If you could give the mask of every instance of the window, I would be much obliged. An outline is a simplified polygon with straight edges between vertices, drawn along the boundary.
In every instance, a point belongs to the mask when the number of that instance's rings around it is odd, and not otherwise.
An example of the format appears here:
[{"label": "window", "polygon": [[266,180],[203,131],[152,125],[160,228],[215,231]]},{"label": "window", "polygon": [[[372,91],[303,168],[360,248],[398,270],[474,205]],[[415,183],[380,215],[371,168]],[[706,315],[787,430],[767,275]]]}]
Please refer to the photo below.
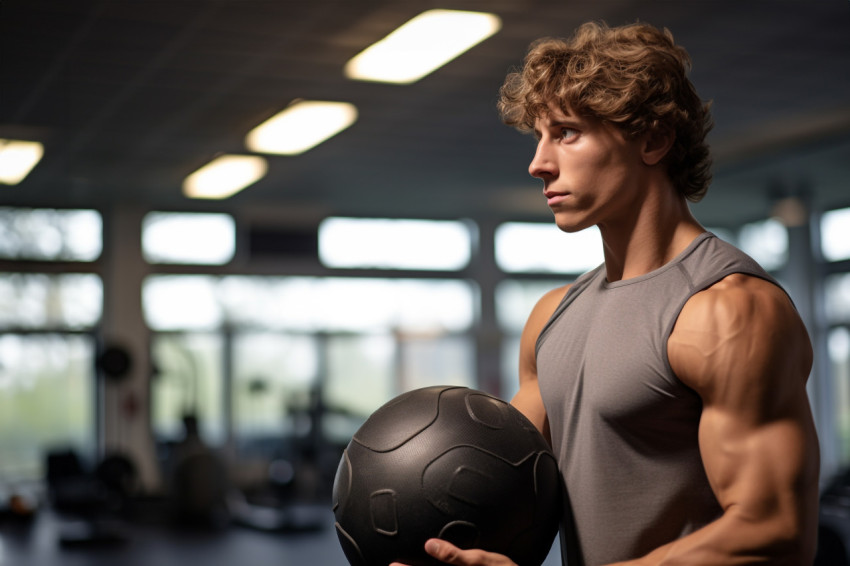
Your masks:
[{"label": "window", "polygon": [[437,385],[457,385],[475,388],[475,373],[476,363],[474,357],[475,348],[471,337],[455,335],[402,334],[398,336],[400,348],[400,364],[397,394],[408,390]]},{"label": "window", "polygon": [[327,218],[319,227],[319,252],[321,261],[329,267],[440,270],[458,270],[467,266],[471,256],[471,226],[463,221],[449,221],[381,219]]},{"label": "window", "polygon": [[530,281],[511,279],[501,282],[496,289],[496,315],[498,323],[503,332],[500,363],[501,373],[501,396],[506,399],[511,399],[518,389],[518,371],[520,335],[532,309],[539,299],[548,291],[570,283],[568,278],[560,280],[534,280]]},{"label": "window", "polygon": [[510,279],[500,282],[496,289],[496,313],[499,326],[505,333],[520,334],[533,307],[544,294],[554,289],[570,283],[571,279],[566,278],[561,280],[522,280]]},{"label": "window", "polygon": [[58,329],[77,330],[95,327],[102,314],[102,300],[103,294],[102,283],[99,277],[93,274],[67,274],[55,275],[36,273],[0,273],[0,328],[27,329]]},{"label": "window", "polygon": [[829,276],[825,279],[824,292],[825,310],[828,321],[835,323],[850,322],[850,273],[844,273]]},{"label": "window", "polygon": [[181,414],[196,408],[209,441],[222,440],[229,426],[240,448],[260,440],[302,434],[305,416],[320,392],[328,414],[320,425],[331,440],[346,441],[366,416],[403,390],[443,383],[470,385],[475,384],[475,342],[471,332],[477,310],[475,286],[462,280],[423,279],[180,275],[156,275],[146,278],[143,287],[144,316],[156,333],[153,343],[154,363],[158,370],[153,387],[153,417],[156,436],[162,440],[179,435]]},{"label": "window", "polygon": [[828,261],[836,261],[850,259],[850,208],[845,208],[824,213],[821,220],[821,245],[824,258]]},{"label": "window", "polygon": [[45,451],[55,447],[71,447],[84,454],[92,454],[94,449],[94,421],[95,417],[93,368],[94,342],[91,336],[66,334],[0,334],[0,477],[7,479],[32,479],[43,477],[43,464]]},{"label": "window", "polygon": [[772,271],[779,269],[786,264],[788,252],[788,236],[786,227],[774,218],[758,222],[744,225],[739,232],[739,242],[740,248],[758,262],[765,270]]},{"label": "window", "polygon": [[495,234],[495,244],[496,262],[501,269],[510,273],[530,272],[579,274],[596,267],[604,261],[601,237],[598,228],[592,227],[572,234],[563,232],[553,223],[523,223],[509,222],[498,227]]},{"label": "window", "polygon": [[[332,412],[355,415],[364,419],[381,405],[402,392],[427,386],[448,384],[475,387],[475,341],[470,335],[379,334],[333,335],[327,338],[327,374],[324,385],[325,403]],[[347,442],[354,430],[331,430],[326,431],[330,437]]]},{"label": "window", "polygon": [[258,331],[241,333],[234,337],[234,373],[233,393],[234,431],[237,440],[259,436],[271,436],[276,437],[297,432],[300,425],[299,416],[304,414],[314,401],[313,394],[317,384],[319,369],[319,353],[317,341],[313,336]]},{"label": "window", "polygon": [[99,213],[93,210],[65,210],[14,208],[0,207],[0,258],[30,260],[93,261],[102,254],[102,219]]},{"label": "window", "polygon": [[850,461],[850,330],[846,327],[835,327],[828,334],[828,348],[831,365],[831,372],[833,387],[833,395],[836,413],[837,436],[840,440],[840,447],[839,460],[843,463]]},{"label": "window", "polygon": [[429,280],[407,279],[234,276],[171,275],[157,275],[147,278],[142,289],[145,316],[150,326],[155,330],[214,329],[226,324],[241,327],[304,331],[367,331],[387,329],[465,331],[472,326],[476,310],[474,290],[469,283],[457,280]]},{"label": "window", "polygon": [[219,334],[187,333],[183,334],[157,334],[153,336],[151,352],[155,373],[153,377],[151,412],[153,430],[157,437],[174,440],[182,437],[182,416],[189,414],[197,416],[202,436],[209,442],[220,444],[225,437],[224,396],[223,339]]},{"label": "window", "polygon": [[[73,449],[85,456],[93,454],[95,441],[94,339],[91,333],[102,317],[103,287],[101,279],[93,273],[71,273],[55,274],[28,272],[24,273],[0,273],[0,478],[27,480],[43,477],[45,453],[52,449]],[[0,207],[0,258],[11,260],[89,262],[96,260],[102,253],[102,218],[95,210],[64,210]]]},{"label": "window", "polygon": [[235,221],[229,214],[207,213],[179,213],[151,212],[144,217],[142,228],[142,249],[144,257],[149,263],[222,265],[227,263],[235,256]]},{"label": "window", "polygon": [[154,330],[214,330],[220,328],[224,318],[217,294],[218,279],[212,276],[200,275],[172,276],[166,275],[149,276],[144,282],[142,294],[144,314],[148,324]]},{"label": "window", "polygon": [[395,379],[397,345],[390,333],[379,334],[341,335],[329,338],[326,351],[327,369],[327,376],[324,388],[325,403],[337,412],[349,413],[365,417],[396,394]]}]

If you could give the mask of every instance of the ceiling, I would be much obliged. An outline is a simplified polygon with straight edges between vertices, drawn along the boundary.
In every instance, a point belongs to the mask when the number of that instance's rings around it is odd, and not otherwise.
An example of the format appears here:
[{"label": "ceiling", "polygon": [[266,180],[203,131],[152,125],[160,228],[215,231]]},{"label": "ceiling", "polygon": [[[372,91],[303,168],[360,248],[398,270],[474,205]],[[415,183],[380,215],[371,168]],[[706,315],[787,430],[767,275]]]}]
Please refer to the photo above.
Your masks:
[{"label": "ceiling", "polygon": [[[244,217],[270,217],[279,221],[312,222],[328,215],[500,219],[548,219],[539,183],[526,174],[534,140],[501,124],[495,109],[496,94],[507,71],[520,62],[529,43],[537,37],[567,35],[584,20],[604,20],[613,25],[640,20],[669,28],[694,58],[692,78],[704,99],[712,99],[716,126],[709,137],[715,154],[715,181],[704,202],[693,209],[705,224],[720,227],[765,217],[776,199],[790,195],[805,196],[817,208],[850,206],[850,3],[846,0],[555,1],[533,0],[310,0],[53,0],[1,0],[0,5],[0,137],[41,140],[46,146],[45,158],[20,185],[0,188],[0,205],[107,208],[121,204],[164,210],[228,210]],[[298,157],[269,156],[269,175],[233,198],[220,202],[189,200],[181,194],[182,179],[220,153],[246,153],[244,135],[297,98],[349,101],[359,107],[359,121],[340,135]],[[342,68],[351,57],[426,8],[488,10],[502,17],[502,31],[434,73],[409,86],[356,82],[344,78]]]}]

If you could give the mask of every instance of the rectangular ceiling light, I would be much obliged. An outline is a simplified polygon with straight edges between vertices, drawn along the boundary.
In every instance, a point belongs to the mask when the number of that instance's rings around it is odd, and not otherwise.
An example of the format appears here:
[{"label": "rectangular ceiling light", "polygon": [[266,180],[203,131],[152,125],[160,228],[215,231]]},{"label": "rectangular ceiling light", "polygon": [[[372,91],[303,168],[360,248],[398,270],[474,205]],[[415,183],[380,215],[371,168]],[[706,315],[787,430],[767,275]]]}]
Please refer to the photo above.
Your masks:
[{"label": "rectangular ceiling light", "polygon": [[4,184],[13,185],[20,183],[42,158],[44,151],[43,145],[39,142],[4,139],[0,138],[0,183]]},{"label": "rectangular ceiling light", "polygon": [[346,64],[344,71],[348,78],[359,80],[404,84],[415,82],[494,34],[502,27],[500,17],[489,13],[435,9],[423,12],[357,55]]},{"label": "rectangular ceiling light", "polygon": [[347,128],[356,121],[358,114],[356,107],[350,103],[342,102],[299,100],[252,130],[247,136],[245,142],[248,149],[253,152],[286,155],[295,155],[305,152]]},{"label": "rectangular ceiling light", "polygon": [[259,156],[237,155],[222,155],[202,167],[187,177],[183,184],[183,192],[187,197],[201,199],[224,199],[233,195],[262,178],[267,173],[267,163],[265,159]]}]

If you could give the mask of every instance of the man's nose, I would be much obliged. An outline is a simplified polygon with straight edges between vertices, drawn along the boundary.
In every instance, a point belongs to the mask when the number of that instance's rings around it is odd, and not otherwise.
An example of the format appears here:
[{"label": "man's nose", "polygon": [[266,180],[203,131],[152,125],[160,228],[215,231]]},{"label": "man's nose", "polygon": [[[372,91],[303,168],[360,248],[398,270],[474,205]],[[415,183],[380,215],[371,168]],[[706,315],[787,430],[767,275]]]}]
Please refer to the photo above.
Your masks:
[{"label": "man's nose", "polygon": [[557,171],[551,150],[542,138],[538,143],[535,154],[529,166],[529,173],[532,177],[541,178],[548,176],[555,175]]}]

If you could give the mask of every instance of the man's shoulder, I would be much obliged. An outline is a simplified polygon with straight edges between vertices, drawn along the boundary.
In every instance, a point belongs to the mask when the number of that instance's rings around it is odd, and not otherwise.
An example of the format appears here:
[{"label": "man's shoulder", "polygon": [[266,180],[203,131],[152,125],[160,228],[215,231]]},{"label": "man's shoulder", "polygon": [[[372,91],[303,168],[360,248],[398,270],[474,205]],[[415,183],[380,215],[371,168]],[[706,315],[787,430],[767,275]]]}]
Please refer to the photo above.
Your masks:
[{"label": "man's shoulder", "polygon": [[530,322],[533,318],[536,326],[542,327],[554,313],[557,308],[573,284],[566,284],[547,291],[536,303],[529,317]]},{"label": "man's shoulder", "polygon": [[811,348],[805,328],[790,299],[783,289],[771,281],[753,275],[734,273],[723,278],[706,289],[692,296],[684,306],[668,343],[668,356],[675,373],[687,383],[697,388],[706,385],[705,379],[732,376],[749,364],[753,368],[776,368],[790,364],[802,368],[810,363]]},{"label": "man's shoulder", "polygon": [[774,282],[758,276],[742,273],[734,273],[724,277],[712,285],[690,297],[681,312],[677,325],[683,328],[702,328],[704,337],[714,336],[719,340],[726,340],[753,331],[785,327],[800,323],[798,313],[786,292]]},{"label": "man's shoulder", "polygon": [[737,272],[725,276],[703,290],[691,296],[686,305],[690,313],[683,311],[683,315],[706,315],[713,321],[721,322],[724,314],[755,317],[762,315],[769,316],[779,312],[792,311],[796,312],[787,294],[776,282],[754,274]]}]

